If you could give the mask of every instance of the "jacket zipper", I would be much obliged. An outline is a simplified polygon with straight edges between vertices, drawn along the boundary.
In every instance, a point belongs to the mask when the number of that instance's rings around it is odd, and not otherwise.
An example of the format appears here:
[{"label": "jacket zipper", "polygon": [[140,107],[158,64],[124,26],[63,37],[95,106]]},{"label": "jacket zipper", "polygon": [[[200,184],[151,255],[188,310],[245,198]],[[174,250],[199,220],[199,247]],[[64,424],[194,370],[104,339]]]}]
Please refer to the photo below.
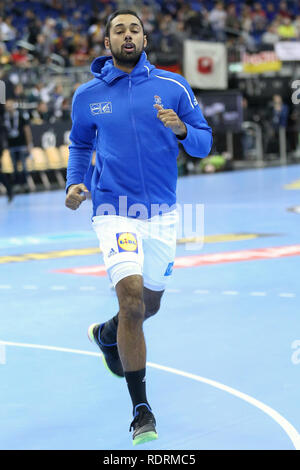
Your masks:
[{"label": "jacket zipper", "polygon": [[[143,190],[148,200],[149,206],[150,204],[150,199],[148,193],[146,189],[143,171],[142,168],[141,156],[140,152],[140,148],[136,126],[136,124],[132,108],[132,81],[130,75],[129,76],[129,93],[131,113],[131,117],[135,135],[137,150],[138,157],[138,161],[141,178]],[[149,217],[151,216],[149,213]]]}]

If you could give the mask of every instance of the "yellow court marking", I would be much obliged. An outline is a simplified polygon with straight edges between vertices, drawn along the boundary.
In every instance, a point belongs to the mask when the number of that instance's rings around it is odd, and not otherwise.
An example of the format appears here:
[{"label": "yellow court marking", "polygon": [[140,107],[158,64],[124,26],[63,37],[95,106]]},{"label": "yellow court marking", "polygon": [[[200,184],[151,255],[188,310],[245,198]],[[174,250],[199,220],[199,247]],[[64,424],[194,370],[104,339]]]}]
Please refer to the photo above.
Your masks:
[{"label": "yellow court marking", "polygon": [[[92,247],[88,248],[83,248],[42,252],[29,253],[17,255],[0,256],[0,264],[3,264],[15,262],[22,262],[36,260],[44,260],[69,257],[99,254],[101,251],[99,247]],[[240,234],[222,234],[210,235],[203,238],[199,237],[182,238],[177,240],[177,245],[188,243],[215,243],[237,241],[248,240],[268,236],[272,236],[272,234],[251,234],[244,233]]]},{"label": "yellow court marking", "polygon": [[205,243],[215,243],[224,242],[237,241],[253,239],[257,238],[265,235],[259,234],[217,234],[215,235],[210,235],[203,238],[202,237],[198,237],[182,238],[177,240],[177,244],[192,243],[198,243],[202,241]]},{"label": "yellow court marking", "polygon": [[289,190],[299,190],[300,188],[300,179],[298,179],[291,183],[284,186],[284,189]]},{"label": "yellow court marking", "polygon": [[60,258],[76,256],[81,256],[95,254],[100,252],[100,249],[98,247],[94,248],[76,249],[53,251],[49,252],[33,253],[28,253],[21,255],[4,256],[0,256],[0,264],[3,264],[13,262],[21,262],[35,260],[43,260],[55,258]]}]

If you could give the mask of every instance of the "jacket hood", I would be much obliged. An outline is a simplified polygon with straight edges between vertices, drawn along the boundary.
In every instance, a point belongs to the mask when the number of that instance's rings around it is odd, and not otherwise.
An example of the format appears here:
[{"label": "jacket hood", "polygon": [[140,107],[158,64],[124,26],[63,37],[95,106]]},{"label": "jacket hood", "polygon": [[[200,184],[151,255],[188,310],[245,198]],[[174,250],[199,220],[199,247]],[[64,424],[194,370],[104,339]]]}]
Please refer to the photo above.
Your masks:
[{"label": "jacket hood", "polygon": [[112,56],[102,56],[95,59],[94,60],[91,65],[91,71],[95,78],[101,79],[108,83],[110,83],[119,77],[126,75],[130,75],[133,77],[149,76],[151,71],[156,68],[147,59],[147,54],[143,51],[138,62],[130,74],[127,73],[115,67],[113,64]]}]

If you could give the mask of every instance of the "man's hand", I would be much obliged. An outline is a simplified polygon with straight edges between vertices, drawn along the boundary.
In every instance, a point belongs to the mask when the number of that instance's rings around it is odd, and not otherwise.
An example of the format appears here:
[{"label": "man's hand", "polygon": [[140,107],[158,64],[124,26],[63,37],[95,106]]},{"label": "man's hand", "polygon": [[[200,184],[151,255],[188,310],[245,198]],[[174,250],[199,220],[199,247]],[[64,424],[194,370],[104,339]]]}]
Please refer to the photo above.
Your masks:
[{"label": "man's hand", "polygon": [[[80,205],[87,197],[86,197],[89,192],[85,185],[83,183],[79,184],[75,184],[70,186],[67,193],[65,203],[66,207],[67,207],[73,210],[77,210]],[[80,194],[83,193],[85,194]]]},{"label": "man's hand", "polygon": [[165,127],[170,128],[176,135],[178,137],[181,139],[185,138],[187,134],[187,130],[185,125],[180,119],[173,109],[165,109],[161,106],[157,104],[153,105],[158,111],[157,117],[161,120]]}]

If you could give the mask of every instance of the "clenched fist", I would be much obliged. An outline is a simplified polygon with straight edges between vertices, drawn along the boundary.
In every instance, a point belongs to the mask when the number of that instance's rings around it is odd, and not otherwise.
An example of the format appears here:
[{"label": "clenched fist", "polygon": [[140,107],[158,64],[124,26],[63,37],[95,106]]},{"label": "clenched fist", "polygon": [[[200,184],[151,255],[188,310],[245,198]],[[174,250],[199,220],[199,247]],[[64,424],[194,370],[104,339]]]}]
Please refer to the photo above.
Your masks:
[{"label": "clenched fist", "polygon": [[65,204],[69,209],[76,210],[80,205],[87,197],[87,193],[89,193],[88,189],[86,187],[83,183],[79,184],[75,184],[70,186],[67,193],[66,197]]},{"label": "clenched fist", "polygon": [[176,135],[178,137],[181,139],[185,138],[187,134],[187,130],[185,125],[180,119],[173,109],[165,109],[161,106],[155,103],[154,107],[158,110],[157,118],[158,117],[165,126],[166,127],[171,129]]}]

